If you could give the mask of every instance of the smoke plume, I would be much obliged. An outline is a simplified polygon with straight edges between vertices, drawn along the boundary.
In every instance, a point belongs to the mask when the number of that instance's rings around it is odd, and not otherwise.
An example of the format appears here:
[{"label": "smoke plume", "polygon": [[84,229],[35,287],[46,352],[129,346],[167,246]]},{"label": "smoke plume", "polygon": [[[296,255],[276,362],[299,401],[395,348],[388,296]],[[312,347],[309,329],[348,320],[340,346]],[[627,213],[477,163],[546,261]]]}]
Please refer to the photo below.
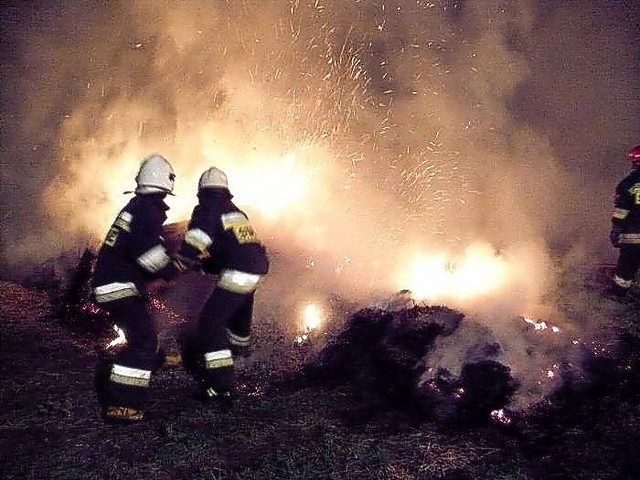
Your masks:
[{"label": "smoke plume", "polygon": [[213,164],[227,171],[236,203],[249,211],[271,252],[300,259],[313,279],[299,278],[296,297],[311,291],[346,291],[355,298],[372,299],[378,294],[428,284],[428,278],[405,286],[410,266],[421,255],[444,255],[445,271],[459,271],[479,250],[483,272],[500,272],[500,285],[477,300],[470,299],[463,289],[440,292],[436,299],[501,321],[528,312],[557,314],[552,298],[558,268],[612,260],[614,253],[606,242],[613,187],[625,170],[624,152],[639,139],[640,96],[638,6],[633,2],[563,2],[443,0],[184,1],[14,3],[3,8],[2,237],[3,275],[90,243],[99,242],[132,188],[140,159],[154,151],[169,157],[178,175],[169,221],[185,221],[194,205],[198,175]]}]

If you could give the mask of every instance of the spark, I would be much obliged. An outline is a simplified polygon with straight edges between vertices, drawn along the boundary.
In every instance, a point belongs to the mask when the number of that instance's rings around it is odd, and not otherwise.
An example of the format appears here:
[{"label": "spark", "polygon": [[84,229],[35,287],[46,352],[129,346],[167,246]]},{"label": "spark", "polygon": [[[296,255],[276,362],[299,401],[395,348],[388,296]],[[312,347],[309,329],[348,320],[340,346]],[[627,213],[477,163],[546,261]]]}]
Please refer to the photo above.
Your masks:
[{"label": "spark", "polygon": [[454,399],[460,399],[463,397],[465,390],[464,392],[464,388],[460,387],[458,387],[453,393],[452,395]]}]

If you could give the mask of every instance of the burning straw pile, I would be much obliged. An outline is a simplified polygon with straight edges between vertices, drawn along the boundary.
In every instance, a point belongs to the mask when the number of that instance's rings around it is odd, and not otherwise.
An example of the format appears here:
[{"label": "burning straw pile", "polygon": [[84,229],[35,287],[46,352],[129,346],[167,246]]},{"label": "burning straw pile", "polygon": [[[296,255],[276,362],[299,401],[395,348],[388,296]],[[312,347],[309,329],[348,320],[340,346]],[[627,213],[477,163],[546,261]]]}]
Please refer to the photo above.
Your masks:
[{"label": "burning straw pile", "polygon": [[435,351],[437,338],[451,335],[466,321],[463,314],[443,306],[415,306],[411,308],[390,311],[372,308],[359,311],[349,319],[343,331],[319,353],[317,357],[305,366],[305,375],[308,382],[325,385],[351,384],[355,389],[361,409],[349,413],[349,419],[355,421],[363,420],[391,410],[407,413],[413,422],[436,420],[449,423],[480,424],[493,418],[501,420],[502,411],[518,387],[518,383],[511,375],[509,367],[496,361],[501,347],[493,342],[475,346],[475,353],[468,355],[458,377],[444,368],[429,367],[428,357]]},{"label": "burning straw pile", "polygon": [[[320,333],[313,331],[317,338],[328,340],[313,345],[291,340],[284,325],[257,322],[255,335],[264,351],[256,352],[245,368],[247,386],[254,381],[267,389],[295,388],[292,378],[301,379],[305,386],[329,388],[344,386],[354,393],[346,412],[346,420],[359,423],[390,414],[399,414],[412,423],[435,421],[441,424],[472,426],[489,422],[504,426],[513,424],[512,420],[522,418],[513,407],[530,386],[522,363],[552,387],[532,396],[538,402],[552,397],[557,406],[566,398],[596,390],[610,379],[615,379],[615,389],[638,383],[638,355],[624,341],[616,354],[602,355],[602,349],[586,348],[587,342],[571,341],[571,336],[561,339],[554,326],[525,317],[515,319],[510,335],[520,335],[529,348],[519,357],[514,358],[514,349],[498,340],[489,328],[458,311],[444,306],[417,304],[400,295],[394,299],[403,301],[358,310],[348,316],[342,311],[340,321]],[[113,338],[113,328],[107,314],[90,300],[90,281],[96,254],[88,249],[81,258],[61,306],[61,316],[72,330],[107,348],[108,340]],[[178,285],[151,297],[151,306],[161,325],[161,344],[166,353],[180,350],[176,342],[179,333],[195,316],[211,286],[211,279],[195,274],[184,277]],[[570,347],[577,363],[564,365],[558,369],[540,370],[535,352],[558,346],[566,353]],[[540,338],[541,333],[549,333],[545,339]]]}]

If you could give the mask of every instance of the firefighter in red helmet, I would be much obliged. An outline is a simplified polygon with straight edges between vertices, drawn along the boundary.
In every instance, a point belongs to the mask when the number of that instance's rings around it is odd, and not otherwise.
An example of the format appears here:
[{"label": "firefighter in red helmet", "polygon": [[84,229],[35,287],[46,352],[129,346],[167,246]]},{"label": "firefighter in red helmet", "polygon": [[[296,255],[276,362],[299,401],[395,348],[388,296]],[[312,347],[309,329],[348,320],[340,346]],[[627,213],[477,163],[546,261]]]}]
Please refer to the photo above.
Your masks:
[{"label": "firefighter in red helmet", "polygon": [[233,203],[226,174],[216,167],[211,167],[200,176],[198,187],[198,204],[194,209],[178,254],[186,261],[201,261],[201,271],[218,276],[217,283],[199,315],[196,338],[188,341],[184,354],[185,365],[194,376],[200,387],[199,397],[204,401],[214,400],[229,405],[234,398],[234,357],[247,356],[251,340],[251,329],[255,291],[261,278],[268,272],[269,262],[265,248],[258,238],[246,214]]},{"label": "firefighter in red helmet", "polygon": [[629,152],[628,157],[632,167],[631,173],[621,180],[617,186],[615,192],[614,209],[612,217],[612,226],[610,234],[610,239],[613,246],[619,249],[619,254],[616,267],[611,282],[610,293],[619,298],[623,298],[628,292],[640,267],[640,145],[636,145]]},{"label": "firefighter in red helmet", "polygon": [[135,422],[143,419],[151,375],[158,363],[158,344],[155,324],[147,303],[147,289],[149,282],[155,279],[171,280],[187,267],[178,260],[170,257],[162,237],[167,207],[163,199],[173,191],[175,174],[170,163],[162,155],[152,154],[142,161],[136,179],[135,195],[119,213],[109,230],[99,251],[92,280],[94,298],[99,305],[110,313],[115,323],[125,332],[127,344],[113,360],[98,366],[98,371],[105,368],[105,378],[98,381],[98,396],[105,422]]}]

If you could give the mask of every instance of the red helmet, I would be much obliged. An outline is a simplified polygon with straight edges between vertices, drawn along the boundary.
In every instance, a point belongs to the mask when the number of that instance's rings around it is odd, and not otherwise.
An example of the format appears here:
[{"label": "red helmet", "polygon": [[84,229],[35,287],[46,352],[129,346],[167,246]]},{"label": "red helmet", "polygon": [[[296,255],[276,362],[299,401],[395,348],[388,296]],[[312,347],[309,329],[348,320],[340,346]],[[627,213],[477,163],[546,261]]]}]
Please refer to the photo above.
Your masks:
[{"label": "red helmet", "polygon": [[640,145],[636,145],[636,146],[632,148],[629,152],[628,156],[630,161],[635,165],[640,165]]}]

